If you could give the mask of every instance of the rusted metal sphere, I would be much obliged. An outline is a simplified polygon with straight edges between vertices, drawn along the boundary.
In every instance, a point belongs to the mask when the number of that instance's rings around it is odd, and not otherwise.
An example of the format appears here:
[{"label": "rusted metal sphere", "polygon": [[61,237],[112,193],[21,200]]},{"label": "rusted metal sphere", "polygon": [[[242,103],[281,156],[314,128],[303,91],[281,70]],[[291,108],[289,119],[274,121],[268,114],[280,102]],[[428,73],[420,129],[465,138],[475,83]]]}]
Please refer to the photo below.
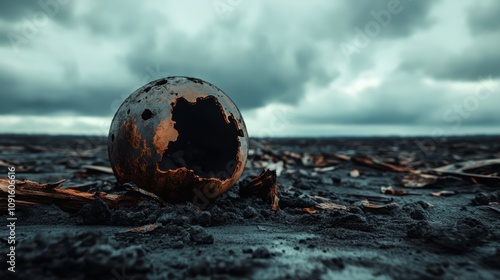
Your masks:
[{"label": "rusted metal sphere", "polygon": [[153,193],[170,202],[178,202],[191,201],[195,203],[203,203],[216,198],[233,186],[242,174],[247,159],[248,149],[248,136],[244,121],[237,107],[226,94],[212,84],[198,79],[186,77],[168,77],[148,83],[134,92],[125,100],[116,113],[111,124],[108,140],[108,150],[111,166],[119,183],[130,182],[145,190]]}]

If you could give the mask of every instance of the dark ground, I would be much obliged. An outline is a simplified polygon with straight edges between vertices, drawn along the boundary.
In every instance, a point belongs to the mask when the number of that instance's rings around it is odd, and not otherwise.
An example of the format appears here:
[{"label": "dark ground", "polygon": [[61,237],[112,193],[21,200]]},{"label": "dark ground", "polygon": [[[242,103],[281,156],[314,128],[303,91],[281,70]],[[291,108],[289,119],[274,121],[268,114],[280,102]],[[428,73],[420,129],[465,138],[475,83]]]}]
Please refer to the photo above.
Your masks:
[{"label": "dark ground", "polygon": [[[289,161],[278,177],[278,187],[281,210],[274,214],[269,203],[257,198],[241,198],[237,186],[213,203],[203,208],[190,204],[162,207],[154,201],[144,201],[137,208],[109,209],[100,199],[77,213],[65,213],[56,206],[33,206],[17,214],[16,274],[6,272],[7,232],[3,225],[1,240],[2,246],[0,279],[183,279],[190,278],[223,279],[243,278],[258,279],[500,279],[500,212],[497,203],[500,199],[500,186],[475,184],[457,180],[445,180],[425,188],[403,188],[401,180],[406,173],[383,171],[332,158],[328,164],[335,164],[334,170],[320,170],[308,162],[293,161],[290,152],[299,153],[304,159],[304,153],[321,154],[328,160],[331,152],[351,156],[357,153],[376,157],[384,161],[417,169],[432,168],[461,161],[500,158],[500,137],[451,138],[438,143],[431,139],[378,138],[334,139],[287,139],[253,140],[248,165],[239,185],[248,183],[247,175],[260,173],[265,164],[278,162],[281,156]],[[17,166],[17,178],[45,183],[67,178],[64,187],[79,186],[79,190],[111,192],[117,188],[113,175],[80,173],[82,166],[87,164],[107,166],[107,150],[104,138],[23,136],[4,135],[0,140],[0,160]],[[122,233],[125,229],[155,223],[159,227],[148,233]],[[408,190],[409,196],[382,195],[380,188],[384,186]],[[376,204],[398,203],[387,209],[373,209],[361,206],[364,199]],[[347,209],[321,210],[314,206],[326,202],[348,206]],[[452,191],[451,196],[435,197],[430,192]],[[353,168],[360,171],[360,177],[349,176]],[[7,225],[7,216],[2,212],[1,220]],[[304,208],[317,212],[310,215]]]}]

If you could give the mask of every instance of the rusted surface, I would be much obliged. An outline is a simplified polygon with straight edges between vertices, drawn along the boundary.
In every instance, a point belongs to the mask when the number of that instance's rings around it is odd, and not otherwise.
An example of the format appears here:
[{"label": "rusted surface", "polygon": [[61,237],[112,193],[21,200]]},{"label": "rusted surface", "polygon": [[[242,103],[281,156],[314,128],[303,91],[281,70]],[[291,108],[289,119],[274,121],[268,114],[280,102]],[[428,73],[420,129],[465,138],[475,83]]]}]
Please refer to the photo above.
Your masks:
[{"label": "rusted surface", "polygon": [[210,84],[198,79],[183,77],[166,77],[149,83],[138,89],[127,98],[118,110],[112,122],[108,139],[108,150],[110,162],[119,183],[132,182],[141,188],[158,195],[165,200],[173,202],[192,201],[199,199],[210,201],[220,195],[233,186],[241,175],[245,166],[248,150],[248,134],[243,120],[237,107],[221,90]]}]

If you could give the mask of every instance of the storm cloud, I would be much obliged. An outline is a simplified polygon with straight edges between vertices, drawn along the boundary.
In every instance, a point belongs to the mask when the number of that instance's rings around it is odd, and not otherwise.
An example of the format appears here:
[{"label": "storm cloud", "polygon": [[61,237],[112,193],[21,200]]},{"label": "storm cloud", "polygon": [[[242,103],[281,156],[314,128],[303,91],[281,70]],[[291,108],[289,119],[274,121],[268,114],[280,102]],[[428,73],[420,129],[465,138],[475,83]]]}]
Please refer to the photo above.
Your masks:
[{"label": "storm cloud", "polygon": [[[0,5],[0,54],[4,62],[0,65],[0,94],[9,101],[0,103],[0,119],[16,120],[19,130],[12,123],[0,125],[1,132],[30,132],[29,124],[18,125],[24,118],[33,123],[33,132],[49,132],[36,124],[37,117],[45,123],[50,119],[75,119],[75,126],[89,128],[93,119],[101,132],[103,123],[108,123],[119,105],[130,93],[147,82],[166,76],[194,76],[212,83],[227,93],[239,107],[248,123],[251,135],[267,124],[282,107],[291,112],[286,128],[272,131],[277,135],[302,135],[303,126],[316,127],[315,133],[325,135],[322,129],[333,125],[374,127],[365,134],[378,133],[377,126],[456,126],[457,104],[472,109],[467,118],[461,117],[459,126],[491,126],[493,132],[500,122],[492,104],[500,101],[496,92],[500,69],[500,56],[496,50],[500,40],[500,21],[496,16],[500,6],[494,0],[478,4],[474,2],[389,0],[332,2],[324,0],[306,1],[152,1],[142,2],[107,1],[41,0],[37,1],[3,1]],[[466,99],[486,82],[490,93],[487,99]],[[80,131],[76,128],[68,133]]]},{"label": "storm cloud", "polygon": [[479,3],[468,3],[464,19],[465,26],[455,26],[456,29],[450,29],[449,32],[460,33],[460,28],[469,36],[463,37],[463,43],[459,42],[456,47],[451,50],[446,50],[433,48],[433,43],[429,47],[425,49],[426,54],[420,54],[415,57],[406,59],[401,65],[401,69],[416,72],[423,72],[432,77],[437,79],[463,81],[478,81],[489,78],[495,79],[500,78],[500,54],[498,51],[498,45],[500,45],[500,20],[498,16],[500,12],[500,3],[497,1],[483,1]]}]

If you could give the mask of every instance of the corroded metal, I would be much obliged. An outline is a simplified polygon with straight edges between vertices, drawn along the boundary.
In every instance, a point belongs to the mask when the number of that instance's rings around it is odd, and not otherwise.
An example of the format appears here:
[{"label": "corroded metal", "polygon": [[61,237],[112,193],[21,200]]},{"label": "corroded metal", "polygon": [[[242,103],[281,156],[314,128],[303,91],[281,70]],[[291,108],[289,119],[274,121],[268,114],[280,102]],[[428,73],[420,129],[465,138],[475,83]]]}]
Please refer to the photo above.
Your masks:
[{"label": "corroded metal", "polygon": [[202,80],[185,77],[168,77],[148,83],[134,92],[125,100],[116,113],[112,122],[108,139],[108,150],[110,162],[117,180],[121,183],[132,182],[141,188],[156,194],[168,201],[176,202],[213,199],[219,196],[233,186],[241,175],[245,166],[248,150],[248,136],[244,121],[238,109],[228,96],[215,86]]}]

